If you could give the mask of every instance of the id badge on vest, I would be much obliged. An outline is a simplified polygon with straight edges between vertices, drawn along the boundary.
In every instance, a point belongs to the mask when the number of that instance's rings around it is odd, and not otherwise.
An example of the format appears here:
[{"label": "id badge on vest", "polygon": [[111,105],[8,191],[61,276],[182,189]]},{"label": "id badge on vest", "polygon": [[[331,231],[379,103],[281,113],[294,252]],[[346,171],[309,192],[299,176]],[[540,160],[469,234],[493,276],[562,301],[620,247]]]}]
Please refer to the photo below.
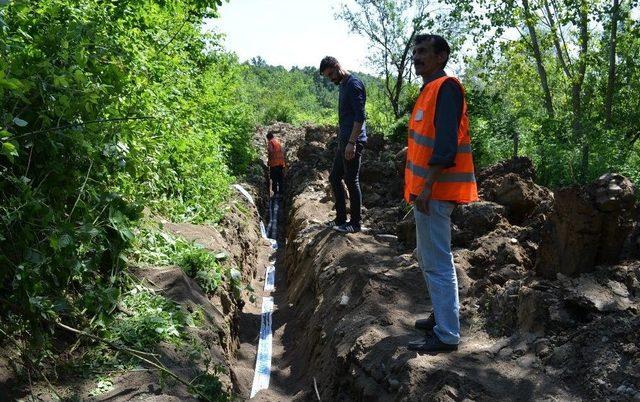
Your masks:
[{"label": "id badge on vest", "polygon": [[423,120],[424,115],[424,111],[420,109],[418,109],[415,115],[414,120],[414,121],[418,122]]}]

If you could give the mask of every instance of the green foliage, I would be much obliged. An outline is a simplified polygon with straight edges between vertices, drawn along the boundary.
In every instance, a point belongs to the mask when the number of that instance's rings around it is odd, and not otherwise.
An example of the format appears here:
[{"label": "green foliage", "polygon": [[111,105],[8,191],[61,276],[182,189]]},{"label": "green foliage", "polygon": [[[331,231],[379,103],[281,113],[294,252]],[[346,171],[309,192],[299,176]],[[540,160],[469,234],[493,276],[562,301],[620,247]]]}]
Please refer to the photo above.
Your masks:
[{"label": "green foliage", "polygon": [[113,387],[113,380],[110,378],[102,376],[99,376],[97,379],[96,387],[89,392],[89,396],[94,397],[98,396],[102,394],[110,391]]},{"label": "green foliage", "polygon": [[[527,3],[489,3],[472,0],[457,2],[446,0],[453,7],[451,18],[460,21],[473,40],[478,52],[466,59],[465,83],[469,94],[474,156],[480,167],[512,155],[515,133],[519,138],[519,154],[533,158],[540,183],[551,186],[590,182],[607,171],[617,171],[628,176],[637,183],[639,179],[640,130],[638,109],[640,77],[636,54],[640,49],[640,23],[631,10],[639,11],[637,2],[623,3],[615,19],[611,3],[589,0],[579,1],[544,2],[533,0]],[[520,35],[510,35],[508,40],[501,36],[508,28],[515,32],[516,27]],[[617,37],[611,38],[613,21],[617,22]],[[607,110],[608,94],[612,98],[610,119]],[[611,87],[608,80],[613,67],[615,72]],[[615,57],[609,58],[613,42],[615,46]],[[541,49],[538,56],[534,50],[534,43]]]},{"label": "green foliage", "polygon": [[288,70],[281,66],[268,66],[265,61],[258,57],[244,65],[243,79],[244,85],[243,90],[246,104],[253,106],[255,123],[270,124],[277,121],[293,124],[300,124],[308,122],[319,123],[335,121],[337,114],[337,87],[327,81],[318,73],[317,68],[307,67],[300,69],[296,67]]},{"label": "green foliage", "polygon": [[192,387],[199,395],[205,395],[210,396],[209,402],[210,401],[220,402],[229,400],[229,398],[224,394],[223,390],[222,385],[217,375],[209,374],[210,373],[205,373],[195,379],[194,379]]},{"label": "green foliage", "polygon": [[187,275],[196,280],[205,293],[211,294],[215,292],[223,278],[223,268],[218,262],[216,256],[204,249],[199,245],[171,235],[163,231],[146,228],[141,228],[137,233],[132,249],[128,255],[131,262],[158,266],[177,265],[181,267]]},{"label": "green foliage", "polygon": [[[157,294],[149,288],[136,284],[123,294],[119,300],[117,313],[104,316],[92,323],[91,330],[117,346],[145,352],[153,351],[160,342],[169,342],[181,353],[195,361],[204,358],[205,363],[209,364],[203,350],[203,346],[188,334],[187,327],[198,327],[204,324],[204,313],[202,309],[197,309],[191,313],[184,312],[175,302]],[[103,343],[97,343],[83,350],[78,357],[71,360],[61,369],[74,375],[88,378],[98,373],[96,387],[90,391],[90,396],[97,396],[110,390],[113,386],[113,381],[108,377],[100,373],[111,373],[129,370],[140,365],[140,361],[130,355]],[[225,400],[226,397],[221,387],[216,387],[217,369],[213,374],[203,373],[192,380],[191,392],[199,396],[198,391],[205,389],[209,391],[210,400]],[[164,373],[158,372],[162,379]]]},{"label": "green foliage", "polygon": [[195,247],[181,254],[178,264],[188,275],[194,278],[206,293],[213,293],[218,286],[222,278],[221,268],[212,254],[202,249]]},{"label": "green foliage", "polygon": [[[268,65],[264,60],[258,57],[245,66],[244,75],[244,85],[245,101],[253,106],[256,124],[269,124],[277,121],[293,124],[307,123],[337,125],[338,87],[320,75],[316,67],[294,68],[288,70]],[[367,74],[355,72],[365,85],[367,93],[366,111],[367,115],[367,131],[379,134],[406,141],[406,116],[396,119],[390,102],[384,91],[382,80]],[[410,109],[418,93],[418,87],[414,85],[406,85],[400,100],[402,107]]]},{"label": "green foliage", "polygon": [[468,109],[473,112],[470,120],[473,143],[473,155],[476,164],[482,167],[513,157],[513,140],[516,130],[514,119],[509,115],[504,113],[505,106],[502,98],[495,94],[487,94],[471,86],[471,90],[467,91],[467,99]]},{"label": "green foliage", "polygon": [[[219,0],[123,0],[105,2],[97,0],[14,0],[0,4],[0,226],[0,319],[13,329],[34,335],[27,338],[37,347],[48,345],[56,320],[85,323],[92,319],[107,320],[125,285],[122,274],[126,267],[121,255],[130,245],[143,207],[174,220],[217,221],[223,213],[233,175],[243,173],[256,152],[251,148],[252,119],[240,92],[242,70],[235,57],[222,53],[216,46],[218,38],[205,36],[201,31],[202,17],[214,16]],[[209,291],[220,283],[219,266],[199,275]],[[203,264],[203,258],[191,256],[191,262]]]},{"label": "green foliage", "polygon": [[141,350],[148,350],[162,341],[178,344],[182,336],[182,328],[187,325],[186,316],[176,304],[144,287],[137,285],[120,299],[121,307],[125,312],[121,312],[115,315],[113,321],[106,328],[105,334],[107,339]]}]

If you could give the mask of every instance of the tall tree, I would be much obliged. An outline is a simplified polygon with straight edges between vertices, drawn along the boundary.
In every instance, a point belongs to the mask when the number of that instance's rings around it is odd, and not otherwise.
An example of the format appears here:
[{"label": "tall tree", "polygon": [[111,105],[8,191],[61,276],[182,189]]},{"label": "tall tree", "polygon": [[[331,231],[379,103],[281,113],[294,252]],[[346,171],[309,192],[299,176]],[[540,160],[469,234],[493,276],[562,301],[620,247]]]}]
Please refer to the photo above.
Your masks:
[{"label": "tall tree", "polygon": [[541,51],[535,24],[536,21],[531,11],[529,0],[522,0],[525,24],[529,34],[529,43],[533,53],[544,96],[544,101],[548,116],[552,119],[555,115],[552,100],[551,92],[549,87],[546,69],[544,65]]},{"label": "tall tree", "polygon": [[[465,68],[469,89],[474,86],[479,97],[497,96],[516,121],[522,153],[533,157],[544,180],[557,184],[588,180],[604,171],[616,168],[638,179],[636,166],[640,160],[640,129],[637,104],[639,100],[640,72],[634,55],[640,51],[640,26],[638,0],[508,0],[497,2],[482,0],[443,0],[453,8],[449,18],[464,22],[469,39],[466,46],[473,51],[467,55]],[[475,138],[483,138],[491,144],[498,140],[503,142],[504,135],[487,132]],[[495,126],[489,119],[496,116],[485,115],[481,130]]]},{"label": "tall tree", "polygon": [[369,61],[383,78],[385,93],[397,118],[406,113],[406,107],[402,101],[405,84],[411,81],[412,77],[411,64],[411,48],[415,36],[427,28],[433,26],[438,11],[428,0],[402,0],[398,1],[384,0],[354,0],[354,8],[343,3],[336,17],[348,22],[351,31],[364,36],[370,40],[372,51],[369,56]]},{"label": "tall tree", "polygon": [[609,52],[609,66],[607,87],[605,97],[605,117],[607,126],[611,127],[612,119],[612,111],[613,99],[616,76],[616,57],[617,35],[617,29],[619,14],[619,9],[620,7],[619,0],[614,0],[611,9]]}]

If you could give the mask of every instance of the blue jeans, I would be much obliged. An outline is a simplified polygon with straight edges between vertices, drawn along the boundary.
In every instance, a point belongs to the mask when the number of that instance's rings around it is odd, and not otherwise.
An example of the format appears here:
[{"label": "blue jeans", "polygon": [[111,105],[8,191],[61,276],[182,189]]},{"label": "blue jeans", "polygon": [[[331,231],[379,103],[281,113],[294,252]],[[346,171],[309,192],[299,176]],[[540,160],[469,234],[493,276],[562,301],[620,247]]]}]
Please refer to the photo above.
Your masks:
[{"label": "blue jeans", "polygon": [[420,213],[414,206],[414,214],[416,225],[417,257],[427,285],[433,308],[436,324],[433,331],[441,341],[448,344],[458,344],[460,339],[459,306],[458,283],[451,248],[451,214],[456,205],[452,202],[435,200],[429,200],[429,214]]}]

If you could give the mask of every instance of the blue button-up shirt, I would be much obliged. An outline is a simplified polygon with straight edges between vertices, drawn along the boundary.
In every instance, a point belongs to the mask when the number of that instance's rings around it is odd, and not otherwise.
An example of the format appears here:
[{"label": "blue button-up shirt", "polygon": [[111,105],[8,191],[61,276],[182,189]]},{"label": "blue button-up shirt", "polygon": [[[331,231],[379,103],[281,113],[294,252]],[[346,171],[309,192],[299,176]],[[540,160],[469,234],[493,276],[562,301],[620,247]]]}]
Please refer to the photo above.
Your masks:
[{"label": "blue button-up shirt", "polygon": [[[455,158],[457,153],[458,143],[457,145],[458,130],[462,116],[464,97],[462,90],[459,85],[451,80],[447,80],[441,87],[437,97],[434,123],[435,127],[435,144],[431,158],[428,162],[429,165],[439,165],[445,168],[455,166]],[[422,89],[429,83],[436,79],[447,75],[442,69],[425,79]]]},{"label": "blue button-up shirt", "polygon": [[361,80],[352,74],[350,74],[339,84],[339,105],[338,109],[339,125],[339,131],[340,139],[344,141],[348,140],[352,131],[354,122],[362,122],[363,124],[358,140],[363,142],[367,140],[365,122],[365,112],[366,94],[365,87]]}]

